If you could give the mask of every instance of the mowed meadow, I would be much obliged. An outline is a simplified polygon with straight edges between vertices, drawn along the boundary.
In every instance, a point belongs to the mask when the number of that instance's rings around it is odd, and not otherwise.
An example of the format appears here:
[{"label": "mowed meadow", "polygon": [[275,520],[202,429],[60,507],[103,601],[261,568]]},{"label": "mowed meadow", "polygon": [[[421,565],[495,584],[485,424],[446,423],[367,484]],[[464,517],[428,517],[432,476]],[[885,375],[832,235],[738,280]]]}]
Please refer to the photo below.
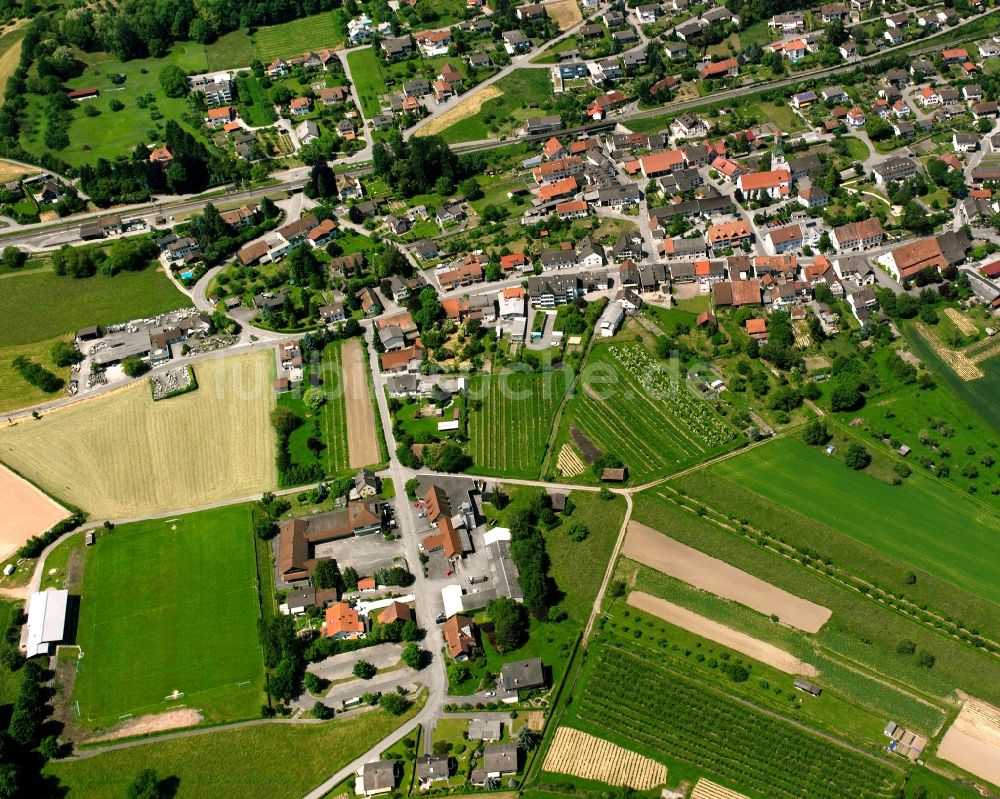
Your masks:
[{"label": "mowed meadow", "polygon": [[[794,512],[825,525],[864,544],[874,546],[909,565],[940,577],[966,592],[994,602],[1000,602],[1000,520],[994,507],[968,496],[937,479],[915,472],[899,487],[850,470],[836,460],[793,439],[783,439],[710,466],[709,473],[746,488]],[[759,482],[760,475],[767,475],[766,483]]]},{"label": "mowed meadow", "polygon": [[273,353],[268,349],[249,354],[195,362],[194,369],[200,388],[191,393],[154,404],[147,379],[119,390],[42,414],[40,421],[28,418],[0,429],[0,459],[53,495],[88,512],[94,518],[133,518],[256,494],[275,487],[275,443],[267,418],[275,402],[271,386],[274,369]]}]

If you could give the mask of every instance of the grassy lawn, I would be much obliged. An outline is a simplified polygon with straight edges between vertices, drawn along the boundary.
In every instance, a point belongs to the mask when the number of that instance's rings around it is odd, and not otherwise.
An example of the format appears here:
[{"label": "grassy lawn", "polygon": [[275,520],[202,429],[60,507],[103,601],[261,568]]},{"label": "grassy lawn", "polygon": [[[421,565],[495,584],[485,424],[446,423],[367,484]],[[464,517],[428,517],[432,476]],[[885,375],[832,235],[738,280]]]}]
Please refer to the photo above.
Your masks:
[{"label": "grassy lawn", "polygon": [[[712,466],[709,472],[740,486],[759,486],[759,493],[793,511],[822,523],[862,543],[873,545],[910,565],[948,581],[960,589],[994,602],[1000,601],[1000,548],[998,541],[1000,526],[996,512],[922,474],[914,474],[901,486],[892,486],[848,469],[814,449],[792,439],[783,439]],[[879,524],[872,525],[871,509],[879,508]],[[759,474],[768,474],[766,487],[753,479]]]},{"label": "grassy lawn", "polygon": [[[571,515],[563,518],[561,524],[544,533],[547,552],[551,562],[550,573],[562,597],[559,607],[565,610],[573,622],[584,626],[589,618],[620,529],[625,509],[624,498],[617,496],[610,500],[602,500],[596,493],[576,491],[570,493],[570,499],[575,507]],[[587,527],[590,533],[583,541],[575,542],[565,533],[569,520],[581,520]]]},{"label": "grassy lawn", "polygon": [[258,29],[252,38],[254,50],[257,56],[265,65],[279,57],[286,58],[302,54],[309,50],[334,49],[345,45],[340,16],[345,12],[333,11],[293,20],[289,22]]},{"label": "grassy lawn", "polygon": [[252,75],[239,80],[240,101],[239,105],[241,118],[253,127],[267,126],[275,121],[273,106],[260,84],[259,80]]},{"label": "grassy lawn", "polygon": [[996,57],[992,57],[984,60],[983,65],[984,70],[986,73],[991,75],[1000,72],[1000,58]]},{"label": "grassy lawn", "polygon": [[764,19],[754,23],[739,33],[741,46],[745,46],[756,43],[762,46],[775,40],[775,34],[768,26],[768,20]]},{"label": "grassy lawn", "polygon": [[851,160],[855,162],[861,162],[868,158],[870,153],[868,146],[861,139],[851,136],[844,136],[840,139],[846,144]]},{"label": "grassy lawn", "polygon": [[502,91],[502,95],[486,101],[476,113],[446,128],[440,134],[450,143],[486,139],[493,132],[508,133],[528,117],[546,115],[552,96],[552,86],[548,69],[518,69],[492,85]]},{"label": "grassy lawn", "polygon": [[[166,118],[182,121],[188,109],[185,98],[167,98],[159,81],[160,71],[169,64],[176,64],[186,71],[203,72],[208,68],[205,46],[192,42],[176,44],[167,56],[156,59],[145,59],[123,62],[106,53],[83,54],[87,67],[81,75],[65,82],[68,89],[95,88],[100,90],[100,97],[85,102],[100,111],[99,116],[86,116],[82,103],[72,111],[73,121],[69,131],[70,145],[58,155],[73,166],[93,162],[102,157],[109,159],[125,154],[136,145],[150,143],[150,132],[163,127]],[[43,97],[29,94],[22,140],[27,150],[40,153],[46,151],[43,141],[44,125],[41,114]],[[140,109],[136,103],[137,98],[151,93],[163,118],[155,123],[149,114],[152,108]],[[126,105],[120,112],[112,112],[107,105],[114,98]],[[125,84],[117,86],[111,82],[111,75],[125,74]]]},{"label": "grassy lawn", "polygon": [[140,522],[97,533],[97,544],[86,552],[78,641],[84,654],[73,697],[80,710],[80,723],[97,727],[114,724],[122,714],[158,713],[177,703],[163,700],[175,690],[183,692],[183,705],[200,709],[210,721],[257,717],[263,697],[263,661],[257,630],[259,600],[250,511],[247,506],[234,506],[173,519]]},{"label": "grassy lawn", "polygon": [[469,428],[470,448],[477,472],[502,476],[536,478],[543,460],[555,413],[565,393],[565,375],[561,372],[530,373],[514,372],[473,379],[470,385],[470,395],[481,403],[481,408],[470,413]]},{"label": "grassy lawn", "polygon": [[[795,595],[829,608],[833,615],[816,635],[808,635],[774,623],[770,618],[737,603],[725,601],[653,571],[657,584],[668,588],[650,588],[641,580],[636,586],[782,647],[821,670],[825,683],[858,686],[848,692],[866,707],[877,701],[883,711],[907,717],[929,732],[941,721],[947,699],[957,687],[979,697],[988,692],[994,702],[1000,694],[1000,665],[990,656],[940,633],[933,628],[829,579],[826,575],[764,548],[756,539],[718,525],[711,517],[700,518],[693,512],[679,508],[668,486],[644,492],[636,497],[634,519],[669,533],[670,537],[737,567]],[[797,544],[802,539],[798,530],[789,528],[787,513],[778,513],[759,529],[771,530]],[[919,666],[914,655],[897,652],[899,642],[913,641],[917,650],[932,653],[937,660],[930,669]],[[727,504],[704,501],[709,509],[727,510],[738,518],[747,516],[746,503],[736,499]],[[834,565],[850,573],[850,563],[837,559],[840,549],[830,552],[831,545],[826,545],[821,554],[832,557]],[[930,705],[906,696],[911,693],[937,699]],[[689,492],[690,481],[681,483]]]},{"label": "grassy lawn", "polygon": [[361,103],[364,116],[369,119],[378,115],[381,110],[381,103],[379,98],[387,92],[387,88],[380,63],[372,47],[350,53],[347,58],[352,78]]},{"label": "grassy lawn", "polygon": [[177,291],[165,274],[158,268],[148,268],[139,272],[122,272],[110,278],[100,274],[82,279],[56,275],[53,271],[32,271],[2,280],[0,296],[0,340],[6,346],[29,344],[69,333],[91,324],[104,325],[157,314],[191,305],[189,299]]},{"label": "grassy lawn", "polygon": [[221,36],[214,43],[205,46],[207,65],[207,69],[212,72],[241,67],[248,67],[256,57],[252,41],[244,29],[240,29]]},{"label": "grassy lawn", "polygon": [[154,768],[161,779],[174,776],[178,780],[176,799],[198,799],[210,796],[238,796],[244,799],[298,799],[333,773],[361,755],[411,717],[423,703],[418,701],[404,717],[394,717],[381,710],[367,712],[355,718],[314,724],[272,724],[218,732],[146,745],[137,750],[121,750],[74,762],[49,762],[45,772],[67,787],[71,796],[85,796],[91,799],[118,799],[125,794],[126,787],[141,768]]}]

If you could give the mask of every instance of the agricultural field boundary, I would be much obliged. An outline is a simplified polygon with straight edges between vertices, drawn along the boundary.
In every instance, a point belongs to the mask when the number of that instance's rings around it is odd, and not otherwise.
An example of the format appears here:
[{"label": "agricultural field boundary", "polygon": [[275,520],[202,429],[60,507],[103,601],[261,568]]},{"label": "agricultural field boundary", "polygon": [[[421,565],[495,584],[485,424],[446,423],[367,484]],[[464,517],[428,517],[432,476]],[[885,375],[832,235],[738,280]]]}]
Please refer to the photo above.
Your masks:
[{"label": "agricultural field boundary", "polygon": [[631,591],[626,599],[629,605],[688,631],[732,649],[788,674],[814,677],[820,674],[816,668],[778,647],[693,612],[666,600],[641,591]]},{"label": "agricultural field boundary", "polygon": [[679,542],[648,526],[631,521],[621,555],[721,597],[747,606],[765,615],[776,615],[784,623],[810,633],[818,632],[830,617],[832,611],[808,600],[798,597],[746,572]]}]

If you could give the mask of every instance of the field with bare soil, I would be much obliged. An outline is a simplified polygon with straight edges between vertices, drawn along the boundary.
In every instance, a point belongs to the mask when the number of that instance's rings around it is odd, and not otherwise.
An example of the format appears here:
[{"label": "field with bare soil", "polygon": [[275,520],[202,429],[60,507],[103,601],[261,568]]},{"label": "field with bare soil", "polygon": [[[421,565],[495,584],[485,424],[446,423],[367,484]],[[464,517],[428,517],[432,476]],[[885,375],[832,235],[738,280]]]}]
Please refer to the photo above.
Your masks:
[{"label": "field with bare soil", "polygon": [[547,14],[558,27],[560,31],[565,31],[582,21],[582,13],[579,4],[576,0],[554,0],[554,2],[545,3],[544,6]]},{"label": "field with bare soil", "polygon": [[784,650],[739,631],[706,618],[668,601],[641,591],[632,591],[628,597],[628,604],[677,626],[742,653],[756,660],[792,675],[817,676],[819,672],[812,665],[800,660]]},{"label": "field with bare soil", "polygon": [[33,536],[43,533],[59,521],[70,515],[66,509],[2,464],[0,464],[0,501],[2,501],[3,513],[0,513],[0,561],[5,560]]},{"label": "field with bare soil", "polygon": [[947,731],[938,748],[937,756],[952,763],[973,774],[989,781],[995,786],[1000,786],[1000,709],[979,700],[968,698],[955,721]]},{"label": "field with bare soil", "polygon": [[666,766],[650,758],[638,754],[601,738],[567,727],[560,727],[557,731],[544,761],[543,770],[556,773],[567,774],[616,786],[628,786],[637,790],[648,790],[664,783],[667,775]]},{"label": "field with bare soil", "polygon": [[732,601],[738,602],[766,615],[776,615],[781,622],[811,633],[818,632],[832,614],[829,609],[793,595],[735,567],[676,541],[654,529],[631,521],[622,552],[624,556],[678,579]]},{"label": "field with bare soil", "polygon": [[366,370],[365,354],[358,339],[354,338],[343,343],[341,354],[346,404],[346,422],[348,433],[348,447],[351,469],[371,465],[380,461],[380,455],[375,425],[374,413],[370,395]]}]

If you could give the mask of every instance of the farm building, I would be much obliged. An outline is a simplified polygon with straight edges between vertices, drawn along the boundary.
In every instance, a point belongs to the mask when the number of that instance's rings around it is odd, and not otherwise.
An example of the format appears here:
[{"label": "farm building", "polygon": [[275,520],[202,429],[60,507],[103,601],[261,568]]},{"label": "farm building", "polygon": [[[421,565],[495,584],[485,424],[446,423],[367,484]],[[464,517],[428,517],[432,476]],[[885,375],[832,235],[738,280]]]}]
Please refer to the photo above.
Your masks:
[{"label": "farm building", "polygon": [[68,603],[68,591],[64,589],[37,592],[32,594],[28,603],[27,635],[25,656],[29,658],[39,655],[50,655],[52,646],[64,640]]},{"label": "farm building", "polygon": [[628,475],[627,467],[622,467],[620,468],[605,468],[602,470],[601,479],[604,482],[626,482]]},{"label": "farm building", "polygon": [[519,580],[519,572],[510,554],[511,534],[510,529],[498,527],[488,531],[483,535],[489,561],[496,573],[495,582],[498,594],[520,601],[524,600]]},{"label": "farm building", "polygon": [[818,686],[806,680],[798,678],[794,682],[794,687],[797,689],[817,697],[821,695],[822,689]]}]

